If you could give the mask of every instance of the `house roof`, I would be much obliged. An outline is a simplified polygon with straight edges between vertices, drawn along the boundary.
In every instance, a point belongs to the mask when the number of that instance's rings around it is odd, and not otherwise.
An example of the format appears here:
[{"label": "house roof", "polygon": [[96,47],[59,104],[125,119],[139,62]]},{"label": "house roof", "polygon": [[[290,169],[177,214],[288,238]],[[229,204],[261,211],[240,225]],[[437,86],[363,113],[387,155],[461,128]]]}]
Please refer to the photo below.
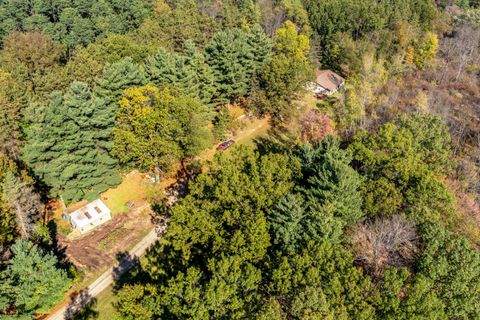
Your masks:
[{"label": "house roof", "polygon": [[76,210],[70,214],[70,219],[75,222],[76,226],[79,227],[85,226],[101,217],[106,215],[110,215],[110,211],[106,205],[104,204],[102,200],[98,199]]},{"label": "house roof", "polygon": [[316,83],[322,87],[330,91],[336,90],[338,87],[340,85],[346,80],[334,72],[330,70],[318,70],[316,73]]}]

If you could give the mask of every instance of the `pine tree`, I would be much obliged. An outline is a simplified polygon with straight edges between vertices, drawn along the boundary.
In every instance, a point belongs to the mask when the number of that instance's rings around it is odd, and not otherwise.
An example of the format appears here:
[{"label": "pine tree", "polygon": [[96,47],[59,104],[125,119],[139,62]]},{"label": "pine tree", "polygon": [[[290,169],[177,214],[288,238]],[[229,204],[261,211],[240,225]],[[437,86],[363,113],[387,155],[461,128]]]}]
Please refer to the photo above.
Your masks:
[{"label": "pine tree", "polygon": [[255,24],[248,35],[248,39],[247,40],[251,48],[252,53],[253,65],[252,73],[255,73],[260,70],[263,66],[271,57],[273,44],[271,39],[266,34],[261,26],[257,24]]},{"label": "pine tree", "polygon": [[337,217],[342,219],[345,223],[349,225],[358,221],[364,215],[361,209],[362,203],[362,198],[359,189],[362,184],[362,180],[359,174],[349,165],[352,160],[352,156],[349,151],[340,149],[340,142],[337,137],[329,136],[313,150],[313,154],[308,156],[309,160],[305,164],[303,170],[307,185],[306,194],[311,207],[321,211],[325,209],[330,210]]},{"label": "pine tree", "polygon": [[252,70],[254,66],[252,49],[248,43],[248,35],[237,29],[231,29],[229,30],[221,31],[214,36],[206,48],[207,63],[212,67],[217,92],[214,97],[215,101],[219,103],[225,103],[247,94],[251,82]]},{"label": "pine tree", "polygon": [[362,197],[360,191],[362,180],[360,176],[349,164],[352,159],[350,152],[341,149],[339,139],[330,135],[325,140],[313,146],[305,145],[300,151],[298,155],[302,163],[303,179],[303,186],[301,190],[305,197],[308,215],[304,222],[306,239],[317,240],[326,238],[332,241],[338,241],[342,234],[345,226],[354,224],[363,217],[362,206]]},{"label": "pine tree", "polygon": [[90,199],[97,196],[99,192],[119,183],[120,179],[117,172],[117,161],[108,154],[112,146],[111,137],[111,132],[113,125],[111,106],[101,99],[94,96],[91,89],[85,83],[74,82],[64,96],[58,93],[51,97],[48,106],[44,107],[44,115],[40,117],[27,129],[27,137],[28,143],[23,150],[24,158],[33,169],[36,175],[47,185],[51,188],[51,195],[56,196],[62,195],[66,201],[75,201],[85,197]]},{"label": "pine tree", "polygon": [[13,257],[8,268],[0,273],[0,280],[8,279],[8,283],[2,288],[2,296],[0,299],[0,309],[11,307],[15,310],[17,315],[30,315],[36,312],[46,312],[53,306],[62,299],[65,291],[69,286],[70,282],[65,271],[57,268],[57,258],[53,255],[49,253],[45,253],[35,245],[29,241],[19,240],[12,247]]},{"label": "pine tree", "polygon": [[302,240],[306,240],[305,234],[305,230],[303,225],[307,214],[305,211],[305,202],[300,194],[294,194],[290,193],[279,201],[277,205],[269,214],[269,218],[274,236],[274,243],[281,246],[282,249],[287,253],[294,253],[302,244],[303,246]]},{"label": "pine tree", "polygon": [[141,67],[134,63],[133,58],[127,57],[120,61],[105,66],[102,78],[97,80],[97,83],[95,89],[95,93],[109,104],[113,104],[115,111],[116,112],[123,90],[130,87],[141,85],[145,83],[145,77],[144,72]]},{"label": "pine tree", "polygon": [[206,104],[210,103],[212,97],[215,90],[213,74],[210,68],[206,63],[203,54],[199,52],[192,41],[185,42],[185,54],[183,55],[169,52],[162,48],[158,50],[156,54],[147,58],[145,65],[146,75],[149,82],[158,86],[167,86],[179,91],[183,95],[199,99]]},{"label": "pine tree", "polygon": [[176,67],[177,59],[175,54],[168,52],[165,48],[160,48],[155,54],[147,58],[145,63],[145,67],[146,77],[149,83],[153,84],[157,86],[163,86],[171,84],[176,84],[180,81],[177,76],[177,71]]},{"label": "pine tree", "polygon": [[191,77],[190,87],[195,86],[195,97],[199,99],[205,104],[210,103],[212,98],[215,93],[216,89],[214,85],[215,81],[212,70],[206,62],[204,54],[198,50],[192,41],[186,41],[185,46],[184,65],[191,70],[192,78]]}]

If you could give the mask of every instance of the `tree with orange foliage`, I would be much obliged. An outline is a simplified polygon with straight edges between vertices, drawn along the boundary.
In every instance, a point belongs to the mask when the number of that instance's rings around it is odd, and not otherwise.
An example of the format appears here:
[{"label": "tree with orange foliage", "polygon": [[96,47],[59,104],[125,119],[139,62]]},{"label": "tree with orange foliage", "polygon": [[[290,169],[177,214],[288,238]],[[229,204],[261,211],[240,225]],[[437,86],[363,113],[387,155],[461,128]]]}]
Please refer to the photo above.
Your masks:
[{"label": "tree with orange foliage", "polygon": [[311,142],[322,141],[326,135],[333,134],[334,132],[334,125],[331,119],[324,113],[314,109],[311,109],[302,116],[300,120],[300,130],[301,138],[303,142]]}]

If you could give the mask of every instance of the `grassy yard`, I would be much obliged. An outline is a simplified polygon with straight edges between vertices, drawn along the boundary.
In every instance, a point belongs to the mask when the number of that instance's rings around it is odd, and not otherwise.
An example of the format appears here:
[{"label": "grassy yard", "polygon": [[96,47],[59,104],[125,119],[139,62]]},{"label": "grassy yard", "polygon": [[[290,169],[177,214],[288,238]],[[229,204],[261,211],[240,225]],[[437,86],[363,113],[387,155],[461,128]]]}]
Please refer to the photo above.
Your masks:
[{"label": "grassy yard", "polygon": [[128,201],[143,200],[146,198],[148,188],[147,181],[142,174],[137,171],[132,171],[126,175],[121,184],[115,188],[107,190],[107,191],[101,194],[101,198],[105,203],[112,213],[112,215],[115,215],[127,212],[129,208],[125,205]]},{"label": "grassy yard", "polygon": [[[266,117],[261,119],[255,118],[250,118],[244,117],[237,121],[243,121],[242,128],[231,138],[236,141],[236,145],[241,144],[245,145],[254,146],[256,139],[267,136],[268,132],[271,127],[270,118]],[[217,151],[216,152],[217,144],[209,149],[203,151],[197,158],[202,161],[212,160]],[[225,151],[228,152],[229,150]]]},{"label": "grassy yard", "polygon": [[269,128],[271,127],[270,122],[270,118],[266,117],[265,118],[259,119],[254,118],[254,119],[245,120],[249,122],[248,123],[243,131],[236,138],[236,143],[253,146],[255,145],[255,140],[259,138],[267,136]]},{"label": "grassy yard", "polygon": [[103,320],[108,320],[117,319],[118,316],[114,307],[113,304],[115,301],[112,285],[102,292],[97,296],[96,306],[94,308],[95,311],[98,312],[98,318],[96,319]]}]

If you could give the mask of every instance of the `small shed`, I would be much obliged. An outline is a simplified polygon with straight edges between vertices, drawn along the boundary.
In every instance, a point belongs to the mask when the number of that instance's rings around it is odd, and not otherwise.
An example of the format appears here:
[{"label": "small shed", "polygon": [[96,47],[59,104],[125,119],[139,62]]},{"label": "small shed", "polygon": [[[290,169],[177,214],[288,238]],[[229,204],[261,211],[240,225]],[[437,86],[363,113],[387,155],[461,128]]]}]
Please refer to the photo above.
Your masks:
[{"label": "small shed", "polygon": [[313,92],[319,98],[325,96],[329,96],[334,93],[345,85],[345,79],[341,77],[341,76],[330,70],[317,70],[316,75],[315,82],[309,82],[307,85],[307,90]]},{"label": "small shed", "polygon": [[72,226],[80,231],[80,233],[84,233],[106,222],[111,219],[111,213],[110,209],[106,206],[102,200],[98,199],[76,210],[70,214],[70,223]]}]

